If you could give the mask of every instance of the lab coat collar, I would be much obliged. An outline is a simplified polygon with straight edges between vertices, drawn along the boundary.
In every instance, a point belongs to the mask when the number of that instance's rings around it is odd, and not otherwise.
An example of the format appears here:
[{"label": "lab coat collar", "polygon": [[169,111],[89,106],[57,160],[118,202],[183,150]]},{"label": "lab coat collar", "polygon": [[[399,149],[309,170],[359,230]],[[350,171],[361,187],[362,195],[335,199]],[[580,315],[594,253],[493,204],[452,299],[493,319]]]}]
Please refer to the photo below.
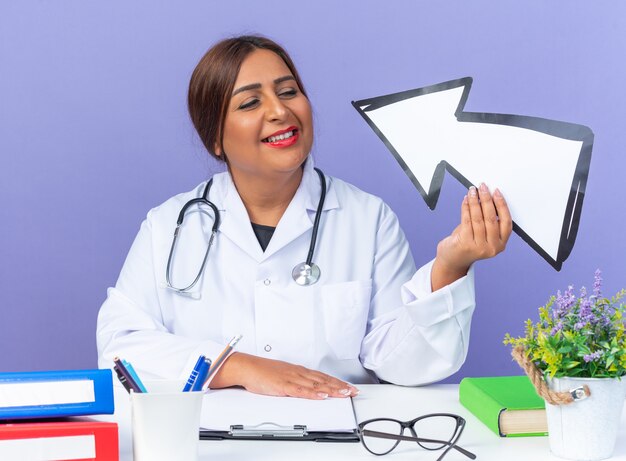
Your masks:
[{"label": "lab coat collar", "polygon": [[[258,262],[265,260],[285,246],[312,228],[321,192],[321,186],[318,174],[313,170],[314,164],[313,160],[310,156],[305,164],[301,183],[280,221],[265,252],[263,252],[253,231],[247,211],[228,172],[218,174],[214,176],[214,181],[210,194],[210,200],[216,204],[222,216],[222,222],[218,233],[228,238]],[[323,228],[323,213],[340,206],[332,183],[332,179],[326,176],[327,190],[320,227]],[[303,262],[307,255],[303,253]],[[322,228],[319,233],[324,233]]]},{"label": "lab coat collar", "polygon": [[[319,177],[317,173],[314,169],[314,160],[310,156],[305,163],[302,181],[300,186],[293,199],[302,191],[305,197],[305,205],[307,210],[316,213],[321,193],[321,185]],[[323,211],[338,208],[339,206],[335,190],[331,185],[332,178],[325,175],[327,191],[323,208]],[[314,214],[313,215],[311,222],[313,222]]]}]

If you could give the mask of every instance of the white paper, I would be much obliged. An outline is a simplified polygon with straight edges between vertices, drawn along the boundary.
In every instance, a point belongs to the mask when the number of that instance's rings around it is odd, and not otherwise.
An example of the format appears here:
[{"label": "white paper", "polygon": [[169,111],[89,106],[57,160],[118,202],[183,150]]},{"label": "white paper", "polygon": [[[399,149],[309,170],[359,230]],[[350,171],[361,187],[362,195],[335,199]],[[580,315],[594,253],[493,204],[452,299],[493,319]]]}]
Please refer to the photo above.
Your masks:
[{"label": "white paper", "polygon": [[73,436],[51,437],[22,439],[0,440],[0,460],[37,461],[79,460],[96,458],[95,437],[92,435],[83,435],[79,436]]},{"label": "white paper", "polygon": [[330,398],[323,400],[311,400],[298,398],[265,396],[256,394],[240,389],[210,390],[204,397],[201,419],[201,428],[205,430],[220,431],[229,431],[232,425],[254,426],[266,423],[272,423],[280,426],[289,427],[296,425],[305,425],[308,432],[352,432],[357,426],[351,400],[350,398]]},{"label": "white paper", "polygon": [[0,407],[13,407],[47,405],[95,402],[94,382],[91,380],[68,380],[64,381],[14,382],[0,383]]}]

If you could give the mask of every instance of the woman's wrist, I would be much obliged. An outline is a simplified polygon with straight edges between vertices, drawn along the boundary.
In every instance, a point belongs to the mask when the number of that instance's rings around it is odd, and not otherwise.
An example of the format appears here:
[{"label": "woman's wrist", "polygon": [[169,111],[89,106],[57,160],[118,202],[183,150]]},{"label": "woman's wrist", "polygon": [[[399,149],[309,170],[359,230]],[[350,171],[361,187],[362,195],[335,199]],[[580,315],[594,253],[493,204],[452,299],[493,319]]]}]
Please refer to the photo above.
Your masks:
[{"label": "woman's wrist", "polygon": [[431,271],[431,288],[433,292],[467,275],[470,265],[453,265],[446,261],[438,255],[433,263]]},{"label": "woman's wrist", "polygon": [[210,388],[223,388],[235,386],[237,385],[244,386],[242,370],[246,367],[242,364],[245,362],[247,354],[239,352],[233,352],[224,362],[213,378],[210,384]]}]

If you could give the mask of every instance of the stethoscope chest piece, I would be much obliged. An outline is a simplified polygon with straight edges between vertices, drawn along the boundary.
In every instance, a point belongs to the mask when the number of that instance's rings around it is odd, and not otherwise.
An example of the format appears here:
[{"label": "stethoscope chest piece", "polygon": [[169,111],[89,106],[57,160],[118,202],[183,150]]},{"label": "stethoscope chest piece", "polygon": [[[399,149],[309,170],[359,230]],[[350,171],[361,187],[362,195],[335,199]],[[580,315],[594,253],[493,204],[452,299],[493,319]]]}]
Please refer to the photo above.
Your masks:
[{"label": "stethoscope chest piece", "polygon": [[315,263],[309,264],[305,262],[295,266],[292,272],[292,276],[295,283],[301,286],[306,286],[315,284],[320,278],[321,272],[318,266]]}]

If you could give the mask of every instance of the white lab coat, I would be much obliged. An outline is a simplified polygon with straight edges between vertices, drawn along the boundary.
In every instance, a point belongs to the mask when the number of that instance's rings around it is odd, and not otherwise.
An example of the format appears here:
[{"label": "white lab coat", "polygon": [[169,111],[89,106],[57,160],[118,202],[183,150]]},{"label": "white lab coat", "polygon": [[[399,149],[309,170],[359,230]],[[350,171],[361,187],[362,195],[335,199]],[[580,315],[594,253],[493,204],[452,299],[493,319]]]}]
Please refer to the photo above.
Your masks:
[{"label": "white lab coat", "polygon": [[[302,288],[292,280],[292,268],[306,259],[321,187],[311,159],[306,162],[302,182],[280,221],[264,253],[253,232],[247,213],[228,172],[215,175],[209,198],[220,210],[222,222],[209,255],[204,274],[190,294],[180,294],[166,288],[166,264],[179,211],[190,199],[202,196],[204,182],[191,191],[175,196],[149,212],[131,248],[115,287],[110,289],[98,316],[97,341],[100,367],[111,367],[115,355],[129,360],[141,375],[151,378],[186,378],[201,353],[214,359],[235,334],[244,335],[236,350],[272,359],[278,359],[316,369],[352,383],[371,383],[379,379],[403,385],[419,385],[443,379],[459,369],[467,354],[471,317],[475,305],[473,272],[451,284],[431,294],[431,262],[416,272],[412,256],[396,216],[382,200],[338,179],[327,177],[328,186],[313,261],[322,269],[319,283]],[[204,255],[213,221],[205,212],[187,213],[173,260],[173,286],[186,286],[194,279]]]}]

